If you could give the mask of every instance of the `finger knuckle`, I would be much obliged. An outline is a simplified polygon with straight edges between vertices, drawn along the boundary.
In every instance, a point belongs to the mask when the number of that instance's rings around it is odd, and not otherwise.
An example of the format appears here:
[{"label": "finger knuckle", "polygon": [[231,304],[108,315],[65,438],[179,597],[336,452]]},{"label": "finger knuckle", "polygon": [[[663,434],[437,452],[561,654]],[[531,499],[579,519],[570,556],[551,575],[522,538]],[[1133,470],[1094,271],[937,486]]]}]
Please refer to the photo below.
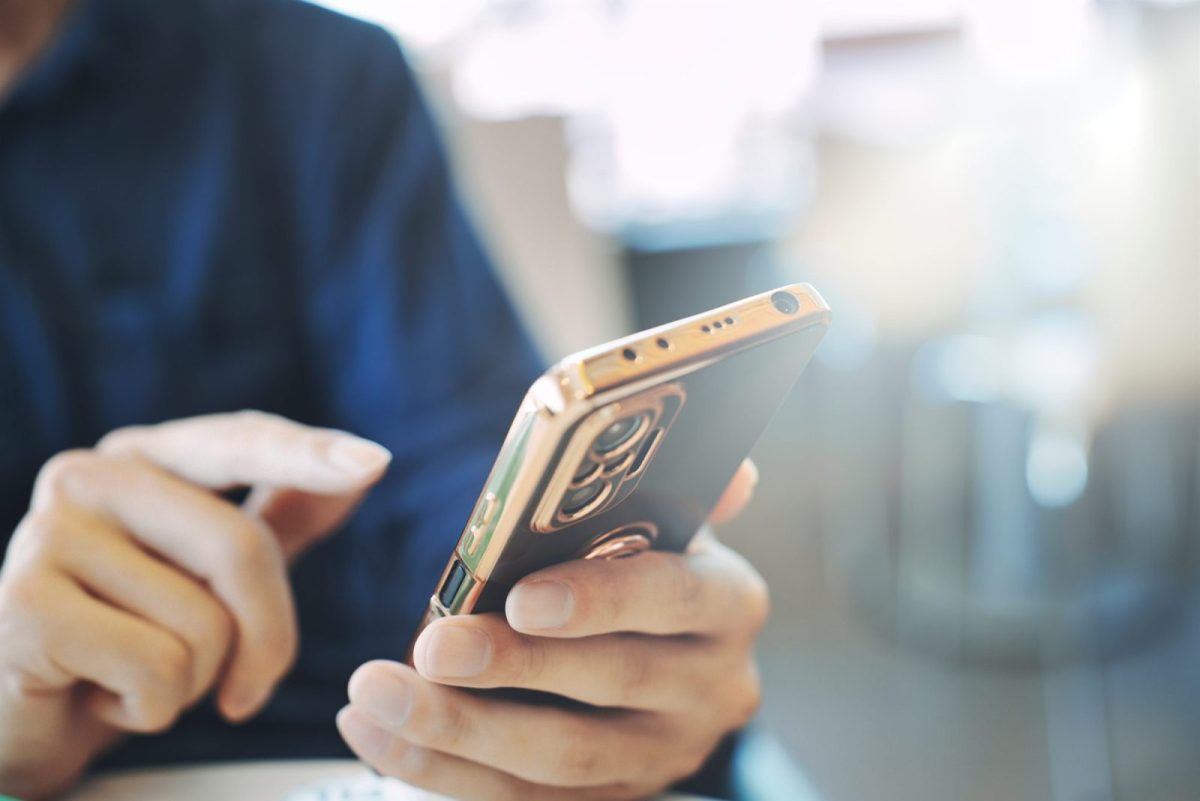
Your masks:
[{"label": "finger knuckle", "polygon": [[192,657],[190,649],[181,641],[169,637],[156,644],[150,656],[143,661],[147,686],[152,686],[168,698],[178,696],[186,686],[190,676]]},{"label": "finger knuckle", "polygon": [[441,713],[438,724],[433,728],[433,737],[436,743],[450,751],[457,751],[470,742],[473,736],[474,721],[466,706],[455,701],[448,700],[441,705]]},{"label": "finger knuckle", "polygon": [[603,753],[591,738],[584,737],[566,739],[567,745],[559,763],[560,780],[572,786],[583,786],[600,783],[604,780],[600,773],[602,765]]},{"label": "finger knuckle", "polygon": [[95,452],[87,449],[74,449],[61,452],[50,458],[43,466],[38,475],[35,494],[46,494],[57,495],[70,489],[72,482],[91,473],[99,459]]},{"label": "finger knuckle", "polygon": [[689,748],[684,742],[690,738],[681,735],[668,739],[662,739],[663,731],[654,736],[643,741],[639,747],[633,748],[622,764],[620,775],[610,778],[615,779],[625,779],[631,776],[645,777],[646,781],[653,781],[659,789],[691,774],[685,759],[690,752]]},{"label": "finger knuckle", "polygon": [[103,453],[123,452],[131,449],[131,443],[148,431],[149,426],[127,426],[112,431],[102,437],[96,444],[96,450]]},{"label": "finger knuckle", "polygon": [[38,564],[60,552],[68,536],[69,529],[62,515],[48,508],[34,509],[23,519],[14,532],[10,546],[9,556],[14,564]]},{"label": "finger knuckle", "polygon": [[[0,582],[0,618],[15,627],[20,626],[31,617],[38,615],[40,611],[48,611],[50,607],[43,584],[34,572],[25,571],[5,572],[4,581]],[[45,635],[39,635],[39,639],[43,639]],[[12,642],[6,638],[4,642]],[[38,626],[37,631],[42,631]]]},{"label": "finger knuckle", "polygon": [[221,604],[215,602],[196,604],[186,624],[188,639],[201,647],[214,648],[223,648],[233,639],[234,625],[232,618]]},{"label": "finger knuckle", "polygon": [[165,730],[173,724],[186,702],[191,669],[191,652],[183,643],[171,638],[156,644],[151,655],[140,660],[141,675],[139,685],[141,692],[133,704],[133,724],[136,731],[144,733],[157,733]]},{"label": "finger knuckle", "polygon": [[387,767],[390,774],[416,785],[422,785],[434,777],[434,761],[432,753],[428,750],[397,739],[391,746],[391,754]]},{"label": "finger knuckle", "polygon": [[58,512],[52,509],[33,509],[25,516],[14,531],[14,537],[42,538],[53,535],[63,522],[62,517]]},{"label": "finger knuckle", "polygon": [[536,683],[547,673],[550,657],[548,651],[547,643],[541,638],[527,637],[523,639],[521,650],[522,655],[518,669],[520,675],[515,677],[529,683]]},{"label": "finger knuckle", "polygon": [[671,565],[670,579],[674,590],[674,595],[680,611],[686,620],[692,620],[700,614],[704,588],[700,575],[682,558],[674,558],[667,563]]},{"label": "finger knuckle", "polygon": [[645,696],[650,685],[658,679],[653,657],[649,650],[626,640],[633,647],[624,647],[620,649],[620,654],[616,669],[616,686],[617,696],[613,701],[619,706],[634,706]]},{"label": "finger knuckle", "polygon": [[572,613],[572,620],[590,621],[599,628],[608,628],[625,617],[628,605],[627,594],[622,591],[622,580],[614,574],[601,573],[589,581],[580,581],[571,583],[572,595],[575,600],[575,606]]},{"label": "finger knuckle", "polygon": [[617,730],[598,725],[595,718],[578,715],[566,710],[560,710],[557,717],[546,720],[547,741],[554,744],[554,750],[548,753],[547,764],[553,765],[552,776],[545,777],[553,784],[578,788],[610,783],[631,775],[646,775],[647,765],[642,763],[648,756],[645,752],[654,749],[631,747],[631,740],[620,735]]}]

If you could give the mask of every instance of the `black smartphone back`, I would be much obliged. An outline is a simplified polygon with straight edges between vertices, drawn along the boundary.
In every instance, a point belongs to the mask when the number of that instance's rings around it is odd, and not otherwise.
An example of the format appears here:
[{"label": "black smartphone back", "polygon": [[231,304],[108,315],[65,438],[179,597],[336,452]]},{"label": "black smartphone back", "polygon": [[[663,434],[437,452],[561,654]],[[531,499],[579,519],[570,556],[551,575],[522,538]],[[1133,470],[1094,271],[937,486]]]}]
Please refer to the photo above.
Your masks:
[{"label": "black smartphone back", "polygon": [[521,578],[546,566],[576,558],[625,558],[648,548],[682,551],[707,518],[738,467],[798,379],[829,324],[830,312],[818,293],[807,285],[793,285],[629,337],[567,358],[535,383],[521,408],[471,518],[431,600],[429,616],[502,610],[508,590]]}]

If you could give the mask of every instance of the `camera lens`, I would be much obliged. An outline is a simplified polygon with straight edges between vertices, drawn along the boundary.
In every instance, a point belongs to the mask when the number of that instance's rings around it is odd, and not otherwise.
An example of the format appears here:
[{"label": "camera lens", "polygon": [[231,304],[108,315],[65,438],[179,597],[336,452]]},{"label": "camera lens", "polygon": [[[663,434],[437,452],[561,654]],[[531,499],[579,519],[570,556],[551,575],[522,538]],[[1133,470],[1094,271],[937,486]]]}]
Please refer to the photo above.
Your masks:
[{"label": "camera lens", "polygon": [[600,454],[607,454],[616,450],[631,440],[642,428],[643,416],[638,415],[619,420],[608,426],[597,438],[593,444],[593,449]]},{"label": "camera lens", "polygon": [[585,457],[583,461],[577,469],[572,479],[571,483],[575,485],[588,480],[597,472],[600,466],[598,463],[589,458]]},{"label": "camera lens", "polygon": [[791,293],[784,291],[777,291],[771,297],[772,302],[776,309],[784,314],[790,315],[796,313],[800,307],[800,303]]},{"label": "camera lens", "polygon": [[562,514],[567,517],[572,517],[585,511],[599,499],[607,486],[604,481],[597,481],[577,488],[568,490],[563,499]]}]

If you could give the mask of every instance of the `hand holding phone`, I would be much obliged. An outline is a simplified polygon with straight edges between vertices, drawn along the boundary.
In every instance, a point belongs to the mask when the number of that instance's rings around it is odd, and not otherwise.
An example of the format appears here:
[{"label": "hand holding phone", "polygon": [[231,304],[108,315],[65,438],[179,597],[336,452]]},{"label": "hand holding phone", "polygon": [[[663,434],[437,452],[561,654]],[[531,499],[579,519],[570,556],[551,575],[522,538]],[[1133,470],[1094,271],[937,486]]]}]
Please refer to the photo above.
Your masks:
[{"label": "hand holding phone", "polygon": [[[727,514],[752,492],[753,467],[741,467],[746,452],[798,376],[828,320],[828,311],[809,287],[790,287],[571,357],[549,373],[526,399],[468,526],[431,600],[431,614],[413,649],[414,667],[394,662],[372,661],[356,671],[338,725],[351,748],[380,772],[453,797],[500,799],[630,799],[647,797],[694,773],[726,733],[745,724],[758,705],[759,689],[752,644],[768,610],[765,584],[751,565],[700,527],[709,513]],[[516,688],[566,699],[567,705],[528,704],[483,689]]]},{"label": "hand holding phone", "polygon": [[[752,649],[768,611],[764,580],[743,558],[702,530],[683,554],[653,550],[625,560],[575,560],[554,565],[523,579],[510,593],[509,611],[443,617],[426,628],[415,647],[415,668],[398,662],[372,661],[359,668],[350,681],[350,703],[338,716],[339,728],[350,747],[381,774],[457,799],[601,799],[619,801],[649,798],[695,773],[727,733],[745,725],[759,705],[761,691]],[[570,699],[567,705],[528,704],[509,698],[508,688]],[[740,471],[737,481],[749,483],[751,470]],[[738,487],[732,493],[745,497],[749,490]]]}]

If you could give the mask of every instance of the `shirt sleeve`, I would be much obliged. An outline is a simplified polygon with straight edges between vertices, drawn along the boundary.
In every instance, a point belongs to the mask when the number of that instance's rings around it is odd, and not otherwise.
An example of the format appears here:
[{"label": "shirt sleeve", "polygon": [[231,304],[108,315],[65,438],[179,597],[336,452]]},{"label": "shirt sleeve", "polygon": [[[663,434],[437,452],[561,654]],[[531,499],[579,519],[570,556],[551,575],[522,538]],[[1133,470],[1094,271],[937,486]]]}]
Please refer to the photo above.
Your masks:
[{"label": "shirt sleeve", "polygon": [[401,656],[527,387],[541,370],[540,361],[491,267],[456,196],[433,121],[398,48],[389,35],[377,29],[357,74],[349,81],[341,119],[323,121],[331,131],[322,147],[330,166],[313,180],[312,251],[318,256],[305,266],[300,298],[302,342],[322,424],[337,426],[380,442],[395,455],[387,476],[372,492],[347,529],[302,559],[294,576],[304,633],[325,641],[342,640],[341,658],[322,672],[334,674],[345,667],[341,660]]}]

